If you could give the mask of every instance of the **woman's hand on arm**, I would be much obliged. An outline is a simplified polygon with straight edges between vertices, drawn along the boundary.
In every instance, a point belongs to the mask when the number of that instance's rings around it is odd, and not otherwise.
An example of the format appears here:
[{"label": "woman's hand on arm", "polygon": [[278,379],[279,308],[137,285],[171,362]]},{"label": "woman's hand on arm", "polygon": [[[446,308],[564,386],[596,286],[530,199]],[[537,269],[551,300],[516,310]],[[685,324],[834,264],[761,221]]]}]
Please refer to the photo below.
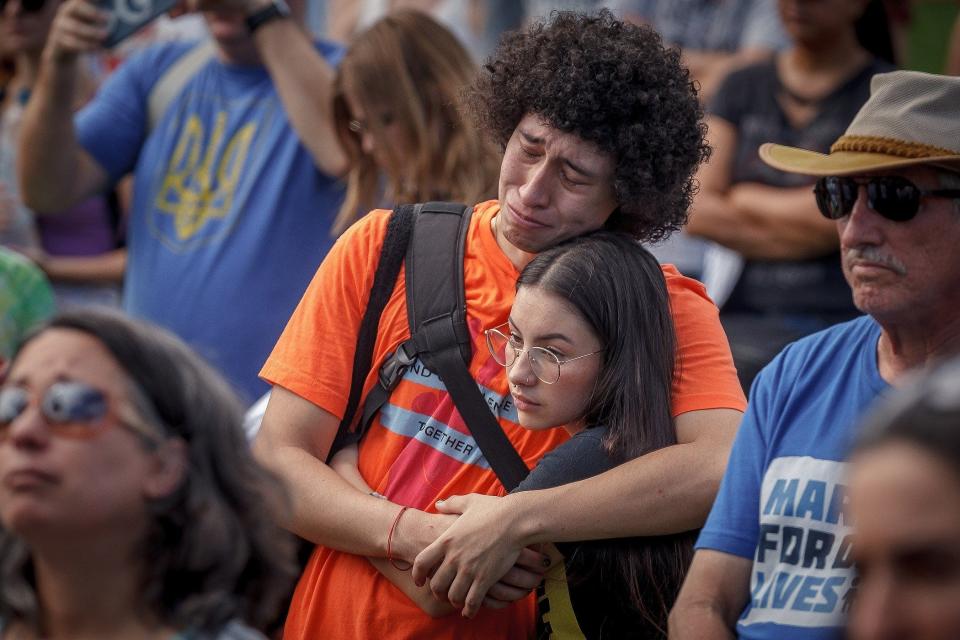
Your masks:
[{"label": "woman's hand on arm", "polygon": [[454,496],[436,505],[442,513],[463,514],[444,534],[417,556],[413,569],[413,576],[416,584],[428,584],[435,597],[461,607],[464,617],[473,617],[481,606],[497,607],[523,597],[539,584],[550,565],[550,557],[527,547],[526,534],[522,528],[524,521],[519,515],[523,510],[523,498],[528,491],[501,497],[478,495]]},{"label": "woman's hand on arm", "polygon": [[678,533],[702,526],[715,497],[742,412],[729,409],[714,409],[684,413],[675,419],[679,444],[652,452],[593,478],[549,489],[520,492],[501,498],[474,495],[450,498],[437,508],[446,513],[462,513],[461,517],[417,557],[412,571],[418,584],[428,580],[435,595],[457,602],[464,597],[464,615],[475,613],[486,593],[498,579],[511,583],[510,572],[522,568],[529,572],[544,572],[543,558],[526,547],[542,543]]},{"label": "woman's hand on arm", "polygon": [[[456,612],[462,605],[458,607],[451,604],[445,599],[441,600],[434,596],[429,586],[415,584],[409,568],[401,569],[386,558],[368,556],[367,560],[388,580],[426,613],[434,618],[444,617]],[[352,486],[365,494],[372,494],[373,490],[360,474],[358,466],[358,445],[350,445],[337,452],[330,461],[330,467]],[[529,589],[524,590],[498,583],[492,588],[492,592],[503,599],[498,600],[491,596],[484,600],[484,606],[492,608],[501,608],[507,606],[513,601],[521,599],[529,593]],[[396,526],[391,526],[393,536],[391,542],[399,542],[407,530],[405,520],[409,518],[413,519],[423,512],[407,509],[402,516],[398,512]],[[427,517],[444,519],[449,525],[457,519],[455,515],[438,515],[432,514]],[[398,511],[402,506],[392,503]]]}]

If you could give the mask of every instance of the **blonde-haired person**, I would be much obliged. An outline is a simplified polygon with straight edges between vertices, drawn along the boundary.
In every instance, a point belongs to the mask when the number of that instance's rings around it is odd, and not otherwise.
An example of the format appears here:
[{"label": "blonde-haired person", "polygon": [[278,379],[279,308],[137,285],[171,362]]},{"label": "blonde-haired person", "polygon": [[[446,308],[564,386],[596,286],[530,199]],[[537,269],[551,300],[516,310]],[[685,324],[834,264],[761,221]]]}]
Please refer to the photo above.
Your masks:
[{"label": "blonde-haired person", "polygon": [[500,155],[494,145],[483,137],[468,114],[458,106],[460,90],[472,81],[476,68],[466,50],[451,32],[424,12],[404,9],[387,15],[355,38],[338,69],[335,84],[333,116],[338,139],[348,159],[347,194],[334,225],[334,234],[342,233],[360,214],[384,203],[448,200],[470,203],[495,197]]}]

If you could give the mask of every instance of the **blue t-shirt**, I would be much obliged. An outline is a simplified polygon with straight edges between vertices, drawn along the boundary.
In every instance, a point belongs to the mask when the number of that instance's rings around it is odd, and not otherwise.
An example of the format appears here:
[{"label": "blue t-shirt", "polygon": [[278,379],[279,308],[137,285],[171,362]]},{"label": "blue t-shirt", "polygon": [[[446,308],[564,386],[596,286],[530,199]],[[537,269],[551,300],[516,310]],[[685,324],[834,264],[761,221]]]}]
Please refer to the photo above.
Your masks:
[{"label": "blue t-shirt", "polygon": [[[250,402],[268,389],[257,374],[314,273],[333,242],[329,232],[342,198],[342,186],[335,178],[321,174],[294,132],[268,73],[260,66],[226,65],[213,57],[196,72],[170,104],[151,132],[147,125],[147,97],[163,73],[196,44],[170,43],[152,47],[130,59],[108,79],[95,99],[76,116],[79,142],[115,181],[134,171],[134,197],[128,233],[129,252],[123,305],[132,314],[170,328],[218,368]],[[333,64],[342,56],[341,48],[320,43],[319,51]]]},{"label": "blue t-shirt", "polygon": [[840,638],[854,580],[850,557],[850,526],[841,513],[845,500],[845,458],[853,441],[858,420],[865,410],[888,386],[879,373],[876,351],[881,329],[871,317],[865,316],[830,328],[791,344],[760,373],[751,390],[749,405],[736,438],[718,496],[696,546],[752,559],[751,597],[738,622],[737,631],[741,638],[774,638],[778,640]]}]

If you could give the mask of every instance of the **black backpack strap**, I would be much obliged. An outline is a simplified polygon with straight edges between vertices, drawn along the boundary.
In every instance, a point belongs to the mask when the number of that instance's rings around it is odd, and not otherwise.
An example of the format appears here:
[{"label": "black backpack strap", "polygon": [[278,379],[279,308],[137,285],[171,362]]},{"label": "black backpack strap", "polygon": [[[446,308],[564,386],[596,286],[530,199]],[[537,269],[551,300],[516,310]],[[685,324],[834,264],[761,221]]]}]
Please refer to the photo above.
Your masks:
[{"label": "black backpack strap", "polygon": [[[464,284],[464,261],[466,238],[473,209],[448,203],[426,203],[420,212],[413,233],[405,264],[408,317],[415,350],[427,368],[438,374],[486,459],[508,491],[516,487],[529,471],[491,411],[468,367],[472,357],[471,339],[467,323]],[[448,246],[456,246],[456,252],[438,250],[440,238]],[[456,238],[456,244],[445,240],[452,236]]]},{"label": "black backpack strap", "polygon": [[[491,467],[508,491],[514,488],[530,472],[491,412],[468,368],[472,355],[471,339],[467,323],[464,283],[464,255],[472,208],[453,203],[432,202],[413,206],[397,207],[389,224],[402,217],[403,236],[398,230],[392,242],[389,225],[368,306],[361,326],[360,339],[355,358],[350,400],[330,455],[346,445],[358,442],[409,367],[418,358],[443,381],[457,408]],[[358,428],[351,429],[360,394],[372,359],[372,351],[380,316],[394,285],[399,268],[394,253],[400,246],[405,254],[406,298],[411,338],[400,345],[380,366],[378,380],[366,397]],[[391,271],[383,276],[389,280],[379,308],[374,308],[374,291],[378,289],[381,266],[389,262]],[[369,344],[365,343],[365,328],[370,331]],[[361,361],[361,346],[367,354]]]},{"label": "black backpack strap", "polygon": [[393,290],[406,253],[415,217],[414,205],[403,205],[395,208],[389,219],[366,309],[360,327],[353,365],[351,386],[343,418],[339,426],[337,435],[331,448],[328,459],[341,448],[359,441],[367,424],[363,423],[354,429],[353,425],[366,377],[371,367],[374,347],[379,327],[380,318]]}]

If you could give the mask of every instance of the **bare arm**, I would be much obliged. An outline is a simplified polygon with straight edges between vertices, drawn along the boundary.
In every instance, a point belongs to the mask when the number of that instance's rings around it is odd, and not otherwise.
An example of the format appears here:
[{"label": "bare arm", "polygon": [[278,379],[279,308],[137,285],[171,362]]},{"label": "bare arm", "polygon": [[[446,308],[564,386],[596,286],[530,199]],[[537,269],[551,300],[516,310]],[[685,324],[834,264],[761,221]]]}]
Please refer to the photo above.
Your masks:
[{"label": "bare arm", "polygon": [[[387,533],[397,514],[397,506],[354,488],[324,462],[339,426],[338,418],[281,386],[274,386],[263,420],[262,426],[254,443],[254,451],[261,462],[281,476],[292,495],[293,508],[287,528],[312,542],[357,555],[376,557],[387,557]],[[411,562],[416,554],[446,528],[452,518],[444,517],[410,509],[404,516],[404,535],[394,538],[394,557]]]},{"label": "bare arm", "polygon": [[[427,587],[419,587],[414,583],[409,570],[401,570],[393,566],[387,559],[368,557],[368,561],[385,577],[426,613],[435,618],[446,616],[457,611],[452,605],[437,600]],[[373,491],[360,474],[358,467],[358,449],[356,445],[352,445],[337,452],[330,462],[330,466],[343,478],[359,491],[369,494]],[[398,522],[398,529],[402,525]]]},{"label": "bare arm", "polygon": [[734,627],[749,597],[749,586],[751,563],[750,559],[707,549],[696,551],[694,558],[669,619],[669,638],[677,640],[711,638],[735,638]]},{"label": "bare arm", "polygon": [[44,252],[32,252],[28,254],[48,276],[52,281],[61,282],[87,283],[91,282],[108,283],[120,283],[123,279],[127,256],[127,249],[117,249],[100,255],[90,256],[58,256],[50,255]]},{"label": "bare arm", "polygon": [[[302,143],[309,151],[319,169],[328,175],[339,176],[347,171],[347,159],[339,144],[334,127],[333,104],[335,71],[317,51],[303,27],[293,20],[275,20],[264,25],[255,32],[254,39],[258,52],[272,79],[293,127]],[[245,0],[245,12],[249,14],[267,4],[262,0]]]},{"label": "bare arm", "polygon": [[104,14],[87,0],[67,0],[57,11],[44,52],[37,83],[24,114],[18,150],[18,169],[23,201],[37,212],[59,212],[94,194],[105,190],[108,183],[108,174],[78,143],[73,122],[73,109],[80,86],[79,56],[83,53],[97,50],[106,35]]},{"label": "bare arm", "polygon": [[799,260],[825,255],[837,248],[836,225],[819,214],[811,187],[783,188],[753,183],[731,184],[732,165],[737,142],[737,131],[728,121],[710,116],[708,139],[714,152],[708,162],[701,166],[697,176],[701,188],[693,203],[687,231],[732,249],[749,259],[778,260]]},{"label": "bare arm", "polygon": [[538,543],[666,534],[685,531],[702,525],[713,501],[727,462],[730,447],[742,414],[736,410],[714,409],[684,413],[675,420],[679,444],[652,452],[595,477],[550,489],[517,493],[496,500],[479,496],[448,499],[441,508],[442,512],[464,513],[453,525],[417,557],[413,571],[415,580],[421,584],[429,579],[434,595],[447,594],[451,600],[466,602],[465,615],[473,615],[490,585],[513,563],[522,548]]},{"label": "bare arm", "polygon": [[[283,479],[292,495],[293,509],[287,528],[308,540],[342,551],[372,558],[386,558],[389,531],[398,513],[398,505],[371,495],[362,489],[367,483],[352,485],[324,462],[337,431],[339,419],[281,386],[274,386],[254,447],[258,459]],[[449,515],[431,514],[409,508],[403,515],[392,539],[392,555],[397,560],[412,562],[416,555],[446,529],[455,518]],[[538,553],[526,550],[516,567],[512,561],[495,579],[489,596],[480,602],[486,606],[497,608],[526,596],[540,581],[543,571]],[[396,570],[385,561],[374,566],[399,587],[388,572],[401,579],[409,580],[409,576]],[[430,615],[439,616],[449,613],[444,602],[421,605]],[[410,598],[419,604],[424,589],[417,589],[422,593]],[[409,596],[406,587],[400,587]]]}]

